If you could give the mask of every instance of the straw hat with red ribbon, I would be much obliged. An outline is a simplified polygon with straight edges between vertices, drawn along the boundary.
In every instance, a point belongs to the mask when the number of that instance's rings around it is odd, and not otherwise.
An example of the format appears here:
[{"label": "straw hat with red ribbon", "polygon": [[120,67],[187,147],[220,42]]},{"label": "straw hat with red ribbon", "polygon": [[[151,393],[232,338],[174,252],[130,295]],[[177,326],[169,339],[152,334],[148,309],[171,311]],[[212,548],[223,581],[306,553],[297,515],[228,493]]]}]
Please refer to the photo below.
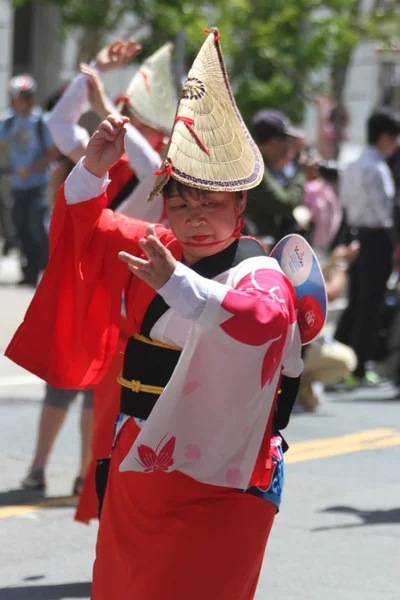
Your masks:
[{"label": "straw hat with red ribbon", "polygon": [[209,34],[195,60],[181,91],[173,128],[165,159],[160,169],[156,173],[157,177],[155,187],[149,198],[150,201],[161,191],[171,177],[186,185],[210,191],[228,191],[232,192],[246,190],[256,187],[262,180],[264,169],[262,157],[243,120],[237,107],[229,82],[220,43],[220,35],[217,27],[210,30],[206,30]]},{"label": "straw hat with red ribbon", "polygon": [[121,112],[123,107],[127,106],[138,119],[144,124],[169,135],[173,127],[176,110],[176,96],[172,73],[172,54],[174,47],[169,43],[163,46],[145,61],[134,75],[127,89],[126,93],[118,98],[118,108]]}]

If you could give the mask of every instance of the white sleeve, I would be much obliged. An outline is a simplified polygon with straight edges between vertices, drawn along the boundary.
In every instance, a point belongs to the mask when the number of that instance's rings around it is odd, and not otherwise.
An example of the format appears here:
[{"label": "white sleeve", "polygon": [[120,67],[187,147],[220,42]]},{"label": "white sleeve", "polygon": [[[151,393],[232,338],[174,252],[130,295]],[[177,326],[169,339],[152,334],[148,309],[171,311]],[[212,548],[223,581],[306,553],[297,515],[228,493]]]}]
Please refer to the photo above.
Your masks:
[{"label": "white sleeve", "polygon": [[304,365],[301,355],[302,344],[301,341],[300,332],[297,321],[291,324],[290,323],[283,354],[283,375],[293,378],[299,377],[303,371]]},{"label": "white sleeve", "polygon": [[162,161],[160,155],[155,151],[144,137],[132,124],[128,123],[125,127],[127,132],[125,138],[125,148],[129,159],[129,163],[132,169],[140,181],[147,178],[151,174],[160,167]]},{"label": "white sleeve", "polygon": [[207,302],[211,281],[201,276],[183,264],[178,262],[174,272],[165,285],[156,291],[160,294],[167,304],[181,316],[186,319],[193,320],[197,320],[203,312]]},{"label": "white sleeve", "polygon": [[78,125],[78,122],[81,117],[88,102],[87,83],[87,79],[85,75],[79,74],[71,82],[60,99],[55,106],[49,116],[47,123],[52,137],[55,144],[62,153],[67,156],[76,148],[80,145],[86,145],[89,139],[89,135],[86,129]]},{"label": "white sleeve", "polygon": [[87,171],[83,165],[83,157],[75,166],[69,175],[66,181],[64,191],[67,205],[71,205],[90,200],[99,196],[105,192],[110,182],[108,177],[108,173],[102,178],[98,178]]},{"label": "white sleeve", "polygon": [[160,223],[163,218],[163,210],[164,202],[162,194],[158,194],[152,201],[148,202],[147,199],[155,185],[155,175],[152,174],[136,186],[134,190],[128,197],[115,211],[116,213],[120,213],[130,217],[138,219],[151,223]]}]

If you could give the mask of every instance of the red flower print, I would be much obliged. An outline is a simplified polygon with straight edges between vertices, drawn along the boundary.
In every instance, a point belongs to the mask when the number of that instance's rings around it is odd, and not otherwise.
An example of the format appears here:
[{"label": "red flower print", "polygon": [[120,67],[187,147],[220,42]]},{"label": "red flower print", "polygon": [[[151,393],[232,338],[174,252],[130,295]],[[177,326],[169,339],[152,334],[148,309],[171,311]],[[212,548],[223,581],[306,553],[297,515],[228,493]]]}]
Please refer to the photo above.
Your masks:
[{"label": "red flower print", "polygon": [[175,449],[176,437],[173,437],[158,451],[166,436],[160,442],[155,451],[148,446],[141,444],[137,449],[140,460],[136,459],[139,464],[145,469],[144,472],[146,473],[160,471],[167,471],[175,463],[172,457]]},{"label": "red flower print", "polygon": [[266,383],[270,384],[281,361],[288,328],[288,323],[292,321],[293,306],[292,297],[287,284],[286,278],[280,272],[270,269],[262,269],[247,275],[242,279],[236,289],[228,291],[222,303],[222,307],[233,315],[220,326],[225,333],[241,343],[253,346],[260,346],[271,342],[268,348],[262,365],[261,382],[263,388]]}]

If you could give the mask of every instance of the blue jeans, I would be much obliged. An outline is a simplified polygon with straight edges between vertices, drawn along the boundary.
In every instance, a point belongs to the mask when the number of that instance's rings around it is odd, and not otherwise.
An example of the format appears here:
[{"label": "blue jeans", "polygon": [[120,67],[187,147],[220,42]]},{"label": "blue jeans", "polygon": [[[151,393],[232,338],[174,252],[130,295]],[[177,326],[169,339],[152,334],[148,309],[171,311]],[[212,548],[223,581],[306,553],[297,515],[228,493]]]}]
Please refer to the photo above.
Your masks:
[{"label": "blue jeans", "polygon": [[48,259],[48,238],[45,223],[48,213],[47,186],[43,186],[25,190],[13,189],[12,192],[13,202],[12,215],[15,229],[22,255],[22,268],[24,275],[24,279],[32,283],[37,283],[40,272],[45,269]]}]

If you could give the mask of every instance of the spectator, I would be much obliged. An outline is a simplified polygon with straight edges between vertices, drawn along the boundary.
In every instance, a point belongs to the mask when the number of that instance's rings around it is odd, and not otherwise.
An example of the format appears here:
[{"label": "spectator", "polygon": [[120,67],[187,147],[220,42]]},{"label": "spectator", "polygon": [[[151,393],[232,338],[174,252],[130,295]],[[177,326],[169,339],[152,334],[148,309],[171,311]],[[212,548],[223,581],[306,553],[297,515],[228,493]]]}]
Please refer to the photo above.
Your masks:
[{"label": "spectator", "polygon": [[391,171],[395,186],[395,242],[398,247],[400,244],[400,146],[399,144],[394,153],[390,157],[388,161],[389,166]]},{"label": "spectator", "polygon": [[0,239],[3,243],[2,250],[2,255],[6,257],[16,245],[14,230],[12,223],[10,202],[9,204],[8,190],[4,184],[4,179],[8,171],[0,166]]},{"label": "spectator", "polygon": [[342,222],[343,216],[342,205],[332,185],[325,180],[321,173],[321,162],[319,156],[314,156],[314,163],[309,165],[306,170],[307,179],[304,190],[304,195],[302,199],[302,205],[306,206],[310,210],[311,216],[311,243],[314,248],[323,249],[327,249],[333,241],[338,233]]},{"label": "spectator", "polygon": [[386,161],[395,151],[400,127],[399,121],[387,111],[380,110],[373,113],[367,121],[367,146],[359,157],[345,169],[340,185],[340,195],[346,212],[348,225],[356,231],[360,246],[360,252],[350,273],[349,303],[341,318],[336,331],[336,339],[354,349],[358,359],[358,366],[348,383],[352,387],[362,384],[372,385],[379,382],[377,375],[366,371],[366,364],[372,357],[378,334],[380,312],[383,304],[387,281],[392,271],[393,249],[392,239],[394,219],[394,205],[395,189],[393,179]]},{"label": "spectator", "polygon": [[346,107],[342,104],[338,104],[327,96],[323,95],[318,98],[316,105],[317,113],[318,142],[317,140],[318,150],[324,160],[337,160],[340,152],[340,145],[347,137],[347,129],[349,122],[349,116]]},{"label": "spectator", "polygon": [[47,264],[48,242],[45,221],[48,208],[47,195],[47,185],[49,174],[49,165],[56,152],[50,134],[39,110],[35,108],[36,81],[28,74],[13,77],[9,83],[12,111],[0,124],[0,139],[6,140],[9,146],[11,173],[12,217],[22,256],[22,264],[23,278],[21,284],[36,286],[40,273]]},{"label": "spectator", "polygon": [[289,177],[284,173],[290,158],[290,150],[291,140],[299,136],[299,131],[291,126],[285,116],[277,111],[262,110],[253,117],[251,124],[251,132],[262,154],[265,165],[265,173],[263,181],[257,188],[249,193],[245,220],[249,219],[255,226],[260,237],[272,237],[276,242],[286,234],[295,230],[296,224],[293,214],[293,209],[298,206],[303,196],[305,177],[301,172],[295,172]]}]

